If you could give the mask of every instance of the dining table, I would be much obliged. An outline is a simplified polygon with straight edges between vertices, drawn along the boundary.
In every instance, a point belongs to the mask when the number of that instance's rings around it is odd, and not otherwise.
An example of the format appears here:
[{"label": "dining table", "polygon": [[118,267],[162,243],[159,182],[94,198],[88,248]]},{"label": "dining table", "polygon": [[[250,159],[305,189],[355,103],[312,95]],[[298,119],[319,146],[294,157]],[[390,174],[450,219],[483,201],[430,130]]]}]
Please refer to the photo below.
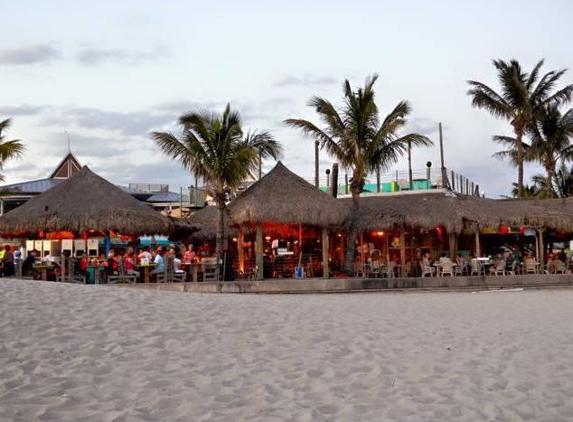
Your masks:
[{"label": "dining table", "polygon": [[56,267],[55,266],[51,264],[47,264],[41,263],[43,264],[35,264],[33,265],[33,269],[40,272],[41,276],[41,280],[48,280],[48,270],[52,270]]},{"label": "dining table", "polygon": [[96,264],[88,264],[87,269],[88,274],[89,276],[87,282],[87,284],[100,284],[105,281],[105,277],[106,276],[102,277],[102,274],[106,267],[104,265]]},{"label": "dining table", "polygon": [[136,268],[140,270],[140,276],[143,283],[150,283],[150,271],[156,267],[156,264],[152,263],[148,263],[150,264],[140,264],[135,266]]}]

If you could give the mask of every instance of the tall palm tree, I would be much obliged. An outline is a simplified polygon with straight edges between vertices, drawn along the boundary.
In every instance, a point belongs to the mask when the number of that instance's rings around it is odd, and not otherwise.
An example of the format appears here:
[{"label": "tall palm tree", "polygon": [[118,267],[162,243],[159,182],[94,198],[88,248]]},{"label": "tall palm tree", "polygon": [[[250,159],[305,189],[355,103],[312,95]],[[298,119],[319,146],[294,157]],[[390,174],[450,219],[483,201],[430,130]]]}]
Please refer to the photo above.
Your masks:
[{"label": "tall palm tree", "polygon": [[240,113],[231,110],[229,103],[222,114],[205,111],[196,111],[180,116],[179,123],[182,127],[182,134],[180,138],[165,132],[153,132],[152,136],[160,148],[166,155],[179,162],[183,167],[204,180],[208,191],[213,197],[218,210],[218,218],[216,228],[216,256],[222,257],[224,237],[224,212],[229,190],[236,188],[248,176],[254,174],[259,163],[259,157],[277,159],[283,149],[269,132],[255,132],[244,135]]},{"label": "tall palm tree", "polygon": [[352,208],[349,218],[349,226],[344,269],[347,274],[353,273],[353,267],[358,224],[359,199],[365,182],[366,175],[380,168],[384,169],[399,159],[408,149],[409,144],[413,146],[433,145],[427,137],[413,133],[400,136],[400,132],[407,123],[407,116],[412,112],[408,102],[402,101],[381,121],[375,100],[374,85],[378,77],[374,75],[366,79],[365,86],[354,91],[347,79],[343,85],[344,98],[342,107],[338,109],[326,99],[316,96],[312,97],[308,105],[314,108],[323,127],[321,128],[307,120],[299,119],[284,120],[287,125],[299,129],[305,134],[319,141],[321,148],[340,162],[341,166],[352,171],[350,188],[352,199]]},{"label": "tall palm tree", "polygon": [[573,196],[573,167],[568,168],[563,160],[557,170],[555,176],[555,187],[558,197],[562,198],[569,197]]},{"label": "tall palm tree", "polygon": [[[501,160],[508,159],[513,167],[517,167],[517,143],[516,138],[513,137],[496,135],[492,137],[493,141],[506,148],[491,155],[493,157]],[[530,145],[527,143],[522,141],[524,161],[530,156],[529,151]]]},{"label": "tall palm tree", "polygon": [[523,170],[524,154],[522,142],[525,133],[539,115],[543,107],[570,102],[573,96],[573,85],[569,85],[553,93],[556,83],[567,70],[551,71],[539,78],[541,68],[545,60],[540,60],[530,73],[524,72],[517,60],[512,59],[508,62],[501,60],[494,60],[493,64],[497,71],[498,80],[501,88],[499,93],[483,83],[471,80],[467,81],[471,87],[468,93],[472,98],[472,105],[477,108],[485,109],[496,117],[509,120],[515,133],[518,174],[518,191],[523,191]]},{"label": "tall palm tree", "polygon": [[533,141],[531,145],[530,153],[531,157],[540,162],[546,171],[547,179],[546,184],[548,187],[547,193],[549,198],[554,197],[554,191],[553,187],[555,180],[556,167],[559,160],[571,160],[573,157],[573,145],[571,141],[573,137],[573,109],[568,110],[563,116],[556,105],[545,107],[541,114],[534,124],[531,129],[532,137]]},{"label": "tall palm tree", "polygon": [[[21,140],[5,140],[5,135],[2,133],[9,128],[12,122],[10,118],[5,120],[0,122],[0,170],[3,170],[5,163],[9,160],[15,158],[20,158],[25,150],[25,146],[23,145]],[[4,181],[4,176],[0,173],[0,181]]]}]

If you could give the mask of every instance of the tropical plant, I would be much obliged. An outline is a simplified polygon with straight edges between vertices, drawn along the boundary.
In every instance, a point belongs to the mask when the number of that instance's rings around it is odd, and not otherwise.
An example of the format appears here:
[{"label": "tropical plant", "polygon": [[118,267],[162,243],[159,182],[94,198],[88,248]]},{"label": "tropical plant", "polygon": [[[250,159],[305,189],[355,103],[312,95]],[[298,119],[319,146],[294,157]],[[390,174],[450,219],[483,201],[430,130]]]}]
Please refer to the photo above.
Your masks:
[{"label": "tropical plant", "polygon": [[224,213],[229,190],[234,189],[250,175],[254,173],[259,163],[259,157],[277,159],[283,149],[270,133],[266,132],[244,134],[240,114],[227,105],[222,114],[205,111],[195,111],[181,116],[178,121],[182,128],[182,135],[178,138],[169,132],[153,132],[152,137],[163,152],[205,182],[208,193],[213,197],[218,210],[218,217],[216,227],[216,256],[222,257],[224,237]]},{"label": "tropical plant", "polygon": [[[517,143],[516,138],[513,137],[496,135],[492,137],[493,141],[503,146],[505,149],[492,154],[492,157],[502,160],[507,159],[509,160],[511,165],[515,167],[519,166],[518,165],[517,152]],[[524,156],[524,160],[528,159],[527,158],[530,145],[527,143],[522,141],[523,150]]]},{"label": "tropical plant", "polygon": [[564,161],[561,161],[560,165],[557,170],[555,176],[555,189],[558,197],[562,198],[569,197],[573,196],[573,166],[568,169]]},{"label": "tropical plant", "polygon": [[553,92],[556,83],[567,70],[551,71],[539,78],[540,70],[545,60],[540,60],[530,73],[524,72],[517,60],[512,59],[508,62],[501,60],[494,60],[493,64],[497,71],[498,80],[501,88],[499,93],[483,83],[471,80],[467,81],[471,88],[468,93],[472,98],[472,103],[474,107],[485,109],[496,117],[508,120],[512,126],[515,134],[516,146],[516,161],[518,169],[517,185],[522,197],[523,183],[523,164],[524,160],[523,137],[540,113],[543,107],[570,102],[573,95],[573,85],[569,85],[562,89]]},{"label": "tropical plant", "polygon": [[349,274],[353,272],[355,245],[358,229],[359,199],[368,174],[396,162],[408,149],[408,145],[416,146],[433,145],[427,137],[415,133],[399,135],[407,123],[407,118],[411,111],[410,104],[406,101],[400,102],[381,122],[378,108],[375,102],[375,95],[373,87],[378,77],[374,75],[366,79],[365,86],[354,91],[347,79],[343,85],[343,106],[338,109],[329,101],[319,96],[313,96],[307,105],[314,108],[323,127],[322,128],[309,121],[301,119],[285,119],[286,124],[300,130],[320,143],[321,148],[341,163],[342,167],[350,170],[352,174],[350,189],[352,197],[352,207],[349,219],[347,243],[344,270]]},{"label": "tropical plant", "polygon": [[542,113],[531,128],[531,134],[533,141],[529,153],[529,158],[539,161],[546,171],[547,187],[548,198],[552,198],[555,194],[553,187],[555,180],[556,167],[559,160],[567,161],[573,159],[573,144],[570,142],[573,137],[573,108],[562,115],[558,107],[553,105],[543,109]]},{"label": "tropical plant", "polygon": [[[12,122],[10,118],[0,122],[0,170],[3,170],[5,163],[11,159],[17,158],[21,157],[25,150],[25,146],[23,145],[21,140],[5,140],[4,132],[9,128]],[[4,181],[4,175],[0,174],[0,181]]]}]

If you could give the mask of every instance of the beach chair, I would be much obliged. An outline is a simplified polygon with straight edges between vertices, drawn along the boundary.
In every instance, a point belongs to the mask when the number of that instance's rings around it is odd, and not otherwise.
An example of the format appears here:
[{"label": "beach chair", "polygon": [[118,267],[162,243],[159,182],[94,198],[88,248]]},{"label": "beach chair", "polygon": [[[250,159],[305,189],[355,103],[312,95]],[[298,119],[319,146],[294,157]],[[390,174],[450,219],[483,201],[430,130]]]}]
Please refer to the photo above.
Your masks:
[{"label": "beach chair", "polygon": [[133,284],[137,282],[137,275],[130,275],[125,273],[125,269],[123,259],[120,259],[118,263],[118,274],[110,275],[108,277],[108,283],[113,284],[120,282]]}]

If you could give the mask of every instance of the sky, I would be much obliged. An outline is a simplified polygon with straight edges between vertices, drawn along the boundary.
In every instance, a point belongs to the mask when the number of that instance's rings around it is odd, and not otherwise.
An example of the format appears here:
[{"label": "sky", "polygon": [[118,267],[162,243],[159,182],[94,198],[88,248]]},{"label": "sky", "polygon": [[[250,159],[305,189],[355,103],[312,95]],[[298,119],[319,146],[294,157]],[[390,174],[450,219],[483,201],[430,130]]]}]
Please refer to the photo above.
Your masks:
[{"label": "sky", "polygon": [[[14,118],[6,139],[22,139],[27,149],[22,159],[8,162],[2,171],[6,184],[47,177],[65,155],[69,136],[72,151],[81,163],[114,183],[165,183],[174,191],[194,183],[190,173],[162,153],[149,135],[153,130],[178,132],[177,117],[198,108],[221,112],[227,102],[241,113],[246,129],[269,130],[284,147],[283,163],[300,176],[312,180],[314,173],[314,141],[281,123],[288,118],[318,119],[306,102],[315,94],[341,106],[343,81],[347,78],[354,87],[362,86],[367,76],[377,73],[376,100],[383,116],[401,100],[409,100],[413,109],[407,131],[428,135],[437,145],[413,150],[413,169],[424,169],[427,161],[439,168],[438,121],[443,123],[445,166],[475,181],[489,198],[509,194],[518,172],[508,164],[490,157],[500,148],[491,141],[492,135],[512,135],[509,124],[471,106],[466,80],[473,79],[498,88],[492,59],[518,59],[527,71],[544,57],[544,71],[573,67],[571,51],[573,4],[570,0],[550,0],[543,2],[502,0],[471,2],[447,1],[322,1],[193,1],[64,1],[0,0],[0,120]],[[321,175],[335,161],[323,152],[320,157]],[[526,180],[542,170],[537,165],[526,164]],[[388,170],[408,170],[405,157]],[[561,86],[573,83],[571,70],[561,79]],[[266,160],[263,170],[269,171],[276,163]]]}]

